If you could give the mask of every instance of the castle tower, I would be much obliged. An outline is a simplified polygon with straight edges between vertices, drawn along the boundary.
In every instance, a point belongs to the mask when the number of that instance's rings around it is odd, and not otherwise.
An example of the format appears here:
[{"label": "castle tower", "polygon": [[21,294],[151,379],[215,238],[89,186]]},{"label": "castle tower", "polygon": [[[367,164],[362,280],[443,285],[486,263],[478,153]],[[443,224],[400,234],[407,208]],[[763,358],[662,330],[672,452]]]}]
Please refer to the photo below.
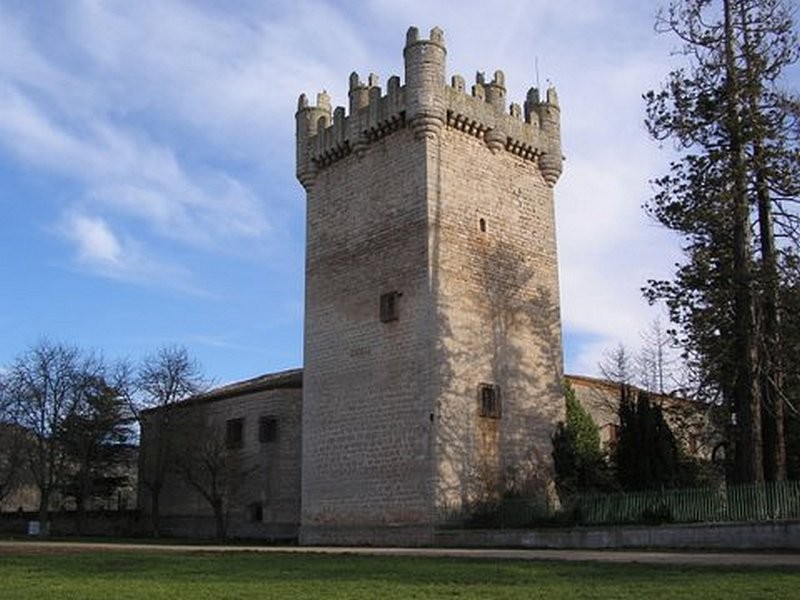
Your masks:
[{"label": "castle tower", "polygon": [[430,543],[444,513],[493,499],[510,488],[544,498],[552,493],[551,433],[562,415],[562,357],[553,197],[553,187],[561,171],[559,109],[554,89],[543,100],[531,89],[523,106],[507,105],[504,75],[498,70],[489,83],[481,73],[469,92],[460,76],[446,84],[443,32],[435,27],[424,40],[413,26],[408,32],[405,49],[405,85],[392,76],[384,94],[373,74],[364,83],[355,72],[350,78],[349,111],[332,107],[325,93],[312,105],[301,95],[297,113],[297,176],[307,192],[307,232],[301,541],[305,543]]}]

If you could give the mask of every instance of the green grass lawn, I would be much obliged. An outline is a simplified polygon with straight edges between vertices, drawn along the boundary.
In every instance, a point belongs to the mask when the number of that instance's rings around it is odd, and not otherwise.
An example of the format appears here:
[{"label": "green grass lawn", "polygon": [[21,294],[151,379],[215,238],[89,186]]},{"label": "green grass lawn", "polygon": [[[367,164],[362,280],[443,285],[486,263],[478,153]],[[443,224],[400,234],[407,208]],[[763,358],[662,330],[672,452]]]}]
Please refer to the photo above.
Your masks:
[{"label": "green grass lawn", "polygon": [[520,598],[637,598],[692,598],[698,600],[745,598],[800,598],[800,571],[659,566],[419,558],[238,553],[215,554],[107,551],[78,553],[0,554],[0,598],[59,600],[63,599],[100,600],[136,598],[176,600],[231,599],[333,599]]}]

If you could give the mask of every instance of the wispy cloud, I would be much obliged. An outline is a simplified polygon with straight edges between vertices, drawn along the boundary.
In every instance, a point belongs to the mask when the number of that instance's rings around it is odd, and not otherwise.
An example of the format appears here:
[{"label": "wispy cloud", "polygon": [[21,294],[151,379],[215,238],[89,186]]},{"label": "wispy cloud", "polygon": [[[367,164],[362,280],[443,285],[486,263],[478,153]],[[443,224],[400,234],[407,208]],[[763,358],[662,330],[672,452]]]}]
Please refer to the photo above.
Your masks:
[{"label": "wispy cloud", "polygon": [[[176,114],[188,114],[196,128],[221,130],[233,114],[239,122],[253,118],[256,93],[251,93],[251,104],[224,100],[209,109],[210,99],[225,95],[224,89],[242,89],[223,75],[237,68],[222,69],[225,55],[218,55],[226,38],[236,37],[234,30],[219,38],[220,27],[208,16],[179,3],[153,3],[162,9],[126,13],[93,1],[73,4],[64,16],[61,44],[71,49],[58,56],[43,44],[41,34],[33,22],[0,7],[0,150],[36,169],[73,180],[82,190],[62,210],[82,210],[118,217],[119,227],[132,241],[137,222],[158,238],[174,240],[199,249],[228,252],[240,245],[235,240],[248,240],[251,249],[267,244],[271,225],[261,197],[219,156],[198,155],[190,136],[179,140],[174,132]],[[200,65],[195,75],[178,77],[181,66],[191,73],[193,65]],[[193,108],[171,93],[182,89],[183,99],[195,99]],[[157,31],[157,39],[144,43],[149,30]],[[241,81],[257,79],[245,69]],[[170,31],[177,41],[168,45]],[[78,247],[79,259],[86,248]],[[161,63],[167,67],[149,69]],[[255,122],[270,122],[260,117]]]},{"label": "wispy cloud", "polygon": [[102,219],[89,217],[81,215],[73,215],[65,224],[64,233],[75,241],[78,247],[78,258],[86,263],[116,270],[120,268],[123,263],[123,257],[121,245],[109,227]]},{"label": "wispy cloud", "polygon": [[104,120],[81,124],[85,130],[80,132],[70,131],[67,124],[55,122],[45,109],[15,89],[0,86],[0,131],[8,151],[34,166],[74,178],[87,187],[82,200],[101,204],[120,213],[140,219],[162,235],[189,242],[210,244],[223,241],[232,236],[256,237],[267,230],[268,223],[255,195],[247,186],[228,175],[210,170],[192,174],[178,161],[172,148],[153,143],[141,134]]},{"label": "wispy cloud", "polygon": [[112,76],[115,81],[135,83],[133,96],[129,85],[107,86],[106,93],[122,111],[153,111],[169,116],[175,126],[183,126],[182,134],[204,139],[245,161],[259,161],[254,151],[263,149],[269,139],[279,134],[281,143],[292,143],[294,101],[307,80],[320,84],[342,75],[333,65],[367,54],[347,15],[331,4],[304,2],[278,2],[232,12],[225,7],[164,0],[146,0],[132,4],[110,4],[85,1],[75,5],[68,32],[99,76]]},{"label": "wispy cloud", "polygon": [[56,232],[75,246],[75,265],[92,273],[120,281],[153,284],[187,293],[205,295],[197,286],[188,272],[182,268],[151,256],[133,239],[118,236],[109,223],[100,217],[77,213],[69,213],[63,217],[56,228]]}]

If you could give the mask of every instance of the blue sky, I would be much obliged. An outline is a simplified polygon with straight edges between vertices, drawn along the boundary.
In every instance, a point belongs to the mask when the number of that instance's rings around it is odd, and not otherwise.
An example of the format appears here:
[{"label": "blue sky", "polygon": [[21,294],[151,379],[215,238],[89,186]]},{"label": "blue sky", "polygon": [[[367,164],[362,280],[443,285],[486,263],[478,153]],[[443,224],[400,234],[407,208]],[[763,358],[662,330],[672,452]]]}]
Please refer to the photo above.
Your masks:
[{"label": "blue sky", "polygon": [[657,3],[628,0],[441,2],[429,0],[306,1],[52,0],[46,1],[0,0],[0,328],[0,366],[44,336],[103,352],[109,358],[138,358],[164,344],[184,344],[218,383],[302,365],[304,194],[294,177],[294,115],[298,94],[328,90],[335,105],[344,105],[349,72],[378,73],[381,82],[402,71],[402,50],[408,25],[444,28],[448,54],[448,75],[505,70],[509,99],[520,103],[538,76],[541,86],[556,85],[561,102],[565,170],[556,192],[566,367],[572,373],[594,374],[602,351],[622,342],[635,347],[639,333],[658,312],[642,300],[639,289],[648,278],[666,276],[677,257],[677,242],[645,217],[640,207],[650,194],[649,180],[665,170],[669,153],[649,140],[644,129],[641,93],[656,86],[677,59],[669,54],[676,41],[652,32]]}]

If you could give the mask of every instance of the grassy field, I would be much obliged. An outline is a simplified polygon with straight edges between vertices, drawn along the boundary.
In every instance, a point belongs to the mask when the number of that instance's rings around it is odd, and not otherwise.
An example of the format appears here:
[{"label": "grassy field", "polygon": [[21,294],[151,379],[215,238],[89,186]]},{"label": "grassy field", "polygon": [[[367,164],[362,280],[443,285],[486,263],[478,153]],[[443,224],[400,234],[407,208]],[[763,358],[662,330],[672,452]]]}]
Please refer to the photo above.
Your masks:
[{"label": "grassy field", "polygon": [[175,600],[234,599],[363,599],[490,598],[494,599],[531,598],[695,598],[703,600],[741,598],[797,598],[800,588],[800,572],[779,570],[669,567],[583,563],[561,563],[451,559],[237,553],[233,554],[202,554],[118,551],[76,553],[60,551],[24,553],[0,553],[0,598],[20,600],[35,599],[57,600],[66,599],[97,600],[138,598]]}]

